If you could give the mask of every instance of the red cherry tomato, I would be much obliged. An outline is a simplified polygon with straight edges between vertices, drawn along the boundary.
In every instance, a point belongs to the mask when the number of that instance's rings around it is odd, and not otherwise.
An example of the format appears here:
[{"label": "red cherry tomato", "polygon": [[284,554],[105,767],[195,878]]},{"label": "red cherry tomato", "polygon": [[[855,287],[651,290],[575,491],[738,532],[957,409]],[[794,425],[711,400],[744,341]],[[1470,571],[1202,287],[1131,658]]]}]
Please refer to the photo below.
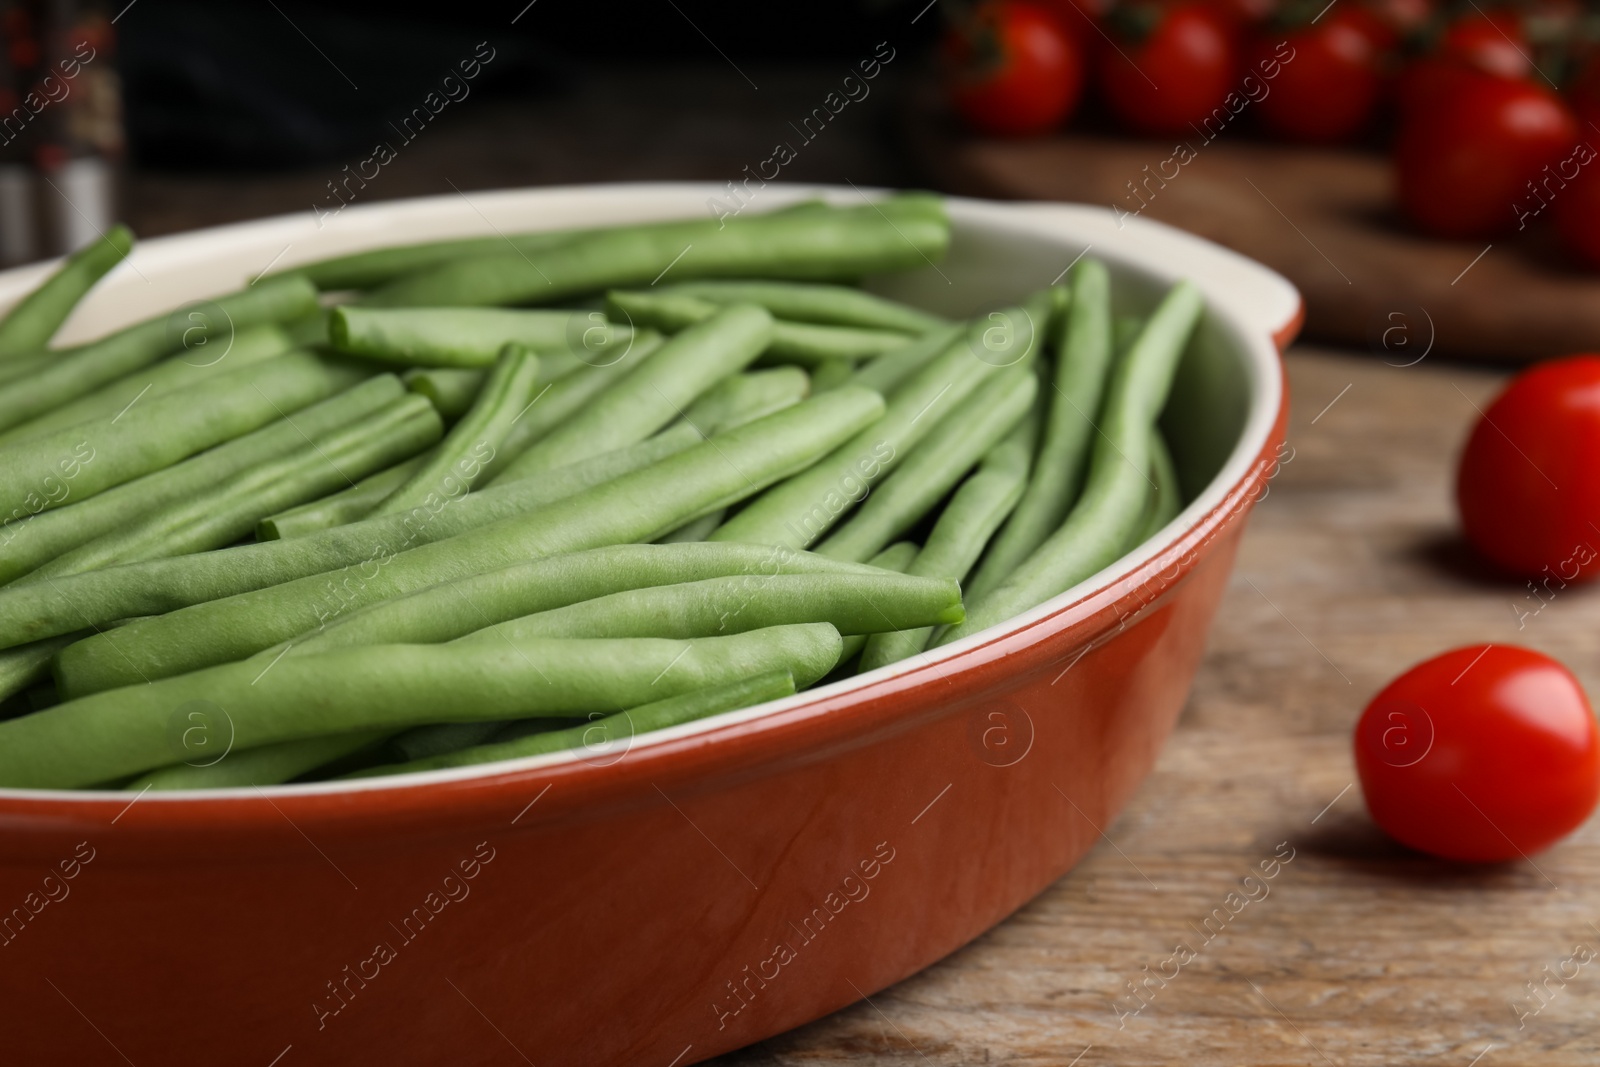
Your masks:
[{"label": "red cherry tomato", "polygon": [[1600,355],[1582,354],[1544,362],[1518,375],[1486,410],[1471,433],[1459,463],[1456,492],[1464,531],[1469,541],[1489,559],[1516,575],[1563,583],[1600,578],[1600,465],[1594,457],[1600,456]]},{"label": "red cherry tomato", "polygon": [[945,41],[945,57],[952,71],[949,90],[952,103],[967,123],[980,133],[1015,136],[1043,133],[1061,124],[1072,113],[1081,93],[1084,73],[1079,51],[1057,15],[1042,7],[1019,0],[1000,0],[980,5],[968,23],[955,29]]},{"label": "red cherry tomato", "polygon": [[1435,6],[1434,0],[1370,0],[1368,8],[1387,25],[1395,40],[1409,36],[1425,25],[1433,15]]},{"label": "red cherry tomato", "polygon": [[1464,61],[1487,72],[1510,78],[1524,77],[1533,73],[1530,48],[1517,13],[1504,9],[1474,11],[1458,17],[1447,26],[1436,48],[1438,56]]},{"label": "red cherry tomato", "polygon": [[1266,33],[1257,37],[1250,50],[1251,69],[1259,69],[1285,41],[1292,50],[1293,59],[1283,63],[1257,105],[1260,122],[1271,132],[1297,141],[1334,142],[1350,138],[1366,125],[1378,100],[1382,84],[1379,53],[1364,12],[1351,8],[1332,11],[1317,22],[1286,33]]},{"label": "red cherry tomato", "polygon": [[1118,8],[1107,25],[1118,47],[1103,51],[1098,80],[1112,110],[1127,125],[1147,134],[1190,134],[1208,118],[1232,118],[1223,102],[1239,83],[1238,60],[1233,28],[1208,5],[1186,2],[1164,5],[1146,2]]},{"label": "red cherry tomato", "polygon": [[1531,183],[1545,167],[1571,154],[1579,137],[1576,121],[1558,97],[1535,83],[1495,77],[1472,77],[1457,81],[1435,106],[1414,106],[1406,110],[1397,140],[1396,157],[1399,201],[1408,216],[1427,232],[1446,237],[1489,237],[1515,229],[1522,220]]},{"label": "red cherry tomato", "polygon": [[1399,114],[1402,122],[1419,116],[1425,119],[1436,113],[1469,84],[1492,76],[1475,66],[1458,59],[1425,56],[1407,64],[1397,78],[1396,95]]},{"label": "red cherry tomato", "polygon": [[1525,857],[1546,848],[1582,824],[1600,799],[1600,729],[1579,682],[1562,664],[1537,652],[1513,646],[1480,645],[1457,649],[1420,663],[1391,682],[1367,706],[1354,731],[1355,760],[1370,815],[1385,831],[1404,844],[1442,858],[1473,862],[1497,862]]}]

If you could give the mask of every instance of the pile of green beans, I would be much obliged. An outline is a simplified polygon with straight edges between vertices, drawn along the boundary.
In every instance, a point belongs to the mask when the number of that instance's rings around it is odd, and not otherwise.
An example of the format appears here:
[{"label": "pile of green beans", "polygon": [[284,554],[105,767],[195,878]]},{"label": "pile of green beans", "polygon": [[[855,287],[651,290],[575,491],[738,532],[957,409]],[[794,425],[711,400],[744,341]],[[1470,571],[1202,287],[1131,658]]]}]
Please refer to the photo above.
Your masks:
[{"label": "pile of green beans", "polygon": [[0,320],[0,787],[197,790],[409,774],[536,757],[588,759],[599,769],[625,756],[639,734],[676,727],[922,655],[1056,596],[1170,526],[1186,498],[1158,418],[1203,306],[1193,285],[1178,284],[1146,318],[1129,316],[1106,268],[1091,258],[1013,304],[958,322],[839,281],[927,268],[946,253],[951,230],[938,197],[903,193],[868,205],[809,201],[764,214],[511,234],[378,249],[290,267],[228,294],[59,350],[46,347],[76,305],[133,247],[122,227],[72,257]]}]

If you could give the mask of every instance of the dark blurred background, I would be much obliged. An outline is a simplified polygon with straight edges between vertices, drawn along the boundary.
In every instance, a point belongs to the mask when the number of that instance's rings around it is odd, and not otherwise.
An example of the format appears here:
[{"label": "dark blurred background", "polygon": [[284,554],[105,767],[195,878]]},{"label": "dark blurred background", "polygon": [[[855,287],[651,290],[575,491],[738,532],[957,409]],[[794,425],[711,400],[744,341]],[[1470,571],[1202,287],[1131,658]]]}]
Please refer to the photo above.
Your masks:
[{"label": "dark blurred background", "polygon": [[[22,166],[60,166],[64,155],[103,155],[115,166],[115,205],[107,209],[146,236],[255,216],[336,206],[351,188],[360,202],[504,186],[639,179],[733,179],[765,157],[863,58],[892,53],[864,99],[854,103],[783,172],[786,179],[915,184],[894,137],[892,116],[938,29],[940,13],[923,0],[842,0],[735,3],[724,0],[656,0],[599,4],[565,0],[511,0],[503,4],[247,1],[225,5],[189,0],[113,0],[112,4],[1,3],[13,69],[29,25],[35,32],[33,64],[49,72],[53,51],[68,55],[89,26],[120,76],[123,144],[34,145]],[[42,230],[53,213],[81,232],[84,212],[50,200],[93,198],[92,186],[56,184],[32,193]],[[34,257],[52,251],[62,238],[45,232]],[[348,166],[374,177],[340,187]],[[393,158],[370,162],[381,144]],[[110,70],[101,57],[84,70]]]}]

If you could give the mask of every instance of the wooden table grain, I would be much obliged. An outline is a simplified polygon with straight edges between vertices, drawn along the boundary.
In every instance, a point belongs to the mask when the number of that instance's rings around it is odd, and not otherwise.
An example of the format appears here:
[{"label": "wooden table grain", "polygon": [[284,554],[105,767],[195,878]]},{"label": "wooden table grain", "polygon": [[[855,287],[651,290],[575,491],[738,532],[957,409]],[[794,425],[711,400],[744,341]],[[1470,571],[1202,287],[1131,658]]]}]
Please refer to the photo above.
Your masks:
[{"label": "wooden table grain", "polygon": [[1401,369],[1367,356],[1301,347],[1287,356],[1294,406],[1288,440],[1294,451],[1253,516],[1183,720],[1135,800],[1081,865],[997,928],[928,970],[825,1019],[716,1061],[731,1065],[878,1064],[1044,1067],[1175,1064],[1482,1067],[1592,1065],[1600,1058],[1600,963],[1568,964],[1578,945],[1600,950],[1600,822],[1532,861],[1480,868],[1453,868],[1388,841],[1367,819],[1353,767],[1348,734],[1363,705],[1394,673],[1431,654],[1468,642],[1522,643],[1560,657],[1600,694],[1600,589],[1564,590],[1534,615],[1525,589],[1484,572],[1457,538],[1452,498],[1454,461],[1467,431],[1504,376],[1431,360]]}]

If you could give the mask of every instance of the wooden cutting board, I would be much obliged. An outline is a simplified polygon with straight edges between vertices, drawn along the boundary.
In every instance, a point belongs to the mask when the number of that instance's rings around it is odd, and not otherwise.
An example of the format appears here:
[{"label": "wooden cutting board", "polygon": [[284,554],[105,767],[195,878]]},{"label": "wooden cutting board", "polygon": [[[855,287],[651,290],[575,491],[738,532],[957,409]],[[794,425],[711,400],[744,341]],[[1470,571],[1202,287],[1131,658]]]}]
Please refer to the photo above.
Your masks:
[{"label": "wooden cutting board", "polygon": [[1427,238],[1410,230],[1395,211],[1389,162],[1380,155],[1348,150],[1300,148],[1243,140],[1228,130],[1209,143],[1195,134],[1183,151],[1174,143],[1081,134],[1028,140],[982,140],[963,135],[934,105],[912,107],[908,125],[912,150],[928,174],[946,191],[989,198],[1068,201],[1102,204],[1181,227],[1270,265],[1299,286],[1307,303],[1306,336],[1371,348],[1392,364],[1404,364],[1430,351],[1485,360],[1518,362],[1579,351],[1600,350],[1600,273],[1584,273],[1565,258],[1548,229],[1548,211],[1515,238],[1460,243]]}]

